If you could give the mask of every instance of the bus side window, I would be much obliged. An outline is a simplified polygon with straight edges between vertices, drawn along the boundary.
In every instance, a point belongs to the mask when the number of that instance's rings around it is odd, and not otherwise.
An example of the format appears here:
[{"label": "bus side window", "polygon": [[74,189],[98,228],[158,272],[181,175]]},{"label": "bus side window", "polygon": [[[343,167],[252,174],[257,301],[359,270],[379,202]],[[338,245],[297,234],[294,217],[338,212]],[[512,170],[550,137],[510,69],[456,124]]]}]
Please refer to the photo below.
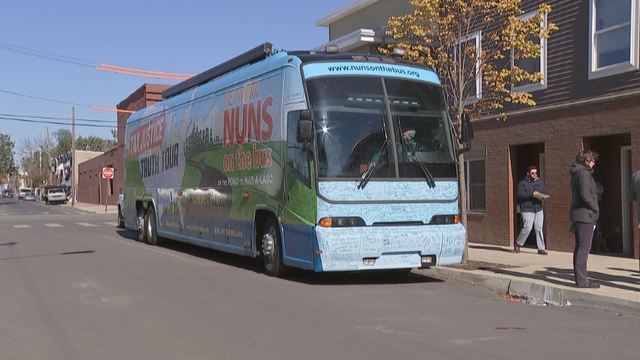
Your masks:
[{"label": "bus side window", "polygon": [[310,187],[310,165],[308,152],[303,150],[303,144],[296,141],[297,122],[300,112],[299,110],[289,112],[287,116],[287,164],[289,165],[292,172],[298,179]]}]

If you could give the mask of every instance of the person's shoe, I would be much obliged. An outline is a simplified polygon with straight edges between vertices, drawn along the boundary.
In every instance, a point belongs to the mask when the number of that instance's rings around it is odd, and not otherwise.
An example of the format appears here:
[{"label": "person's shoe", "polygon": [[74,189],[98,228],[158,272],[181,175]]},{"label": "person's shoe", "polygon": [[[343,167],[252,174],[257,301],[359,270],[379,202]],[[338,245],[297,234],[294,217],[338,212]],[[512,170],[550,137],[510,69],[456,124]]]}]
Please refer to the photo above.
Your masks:
[{"label": "person's shoe", "polygon": [[548,255],[548,253],[544,250],[538,250],[538,254],[543,255]]},{"label": "person's shoe", "polygon": [[586,285],[580,286],[582,285],[578,285],[579,288],[589,288],[596,289],[600,288],[600,286],[597,282],[589,281]]},{"label": "person's shoe", "polygon": [[514,241],[514,250],[516,253],[520,253],[520,246],[516,243]]}]

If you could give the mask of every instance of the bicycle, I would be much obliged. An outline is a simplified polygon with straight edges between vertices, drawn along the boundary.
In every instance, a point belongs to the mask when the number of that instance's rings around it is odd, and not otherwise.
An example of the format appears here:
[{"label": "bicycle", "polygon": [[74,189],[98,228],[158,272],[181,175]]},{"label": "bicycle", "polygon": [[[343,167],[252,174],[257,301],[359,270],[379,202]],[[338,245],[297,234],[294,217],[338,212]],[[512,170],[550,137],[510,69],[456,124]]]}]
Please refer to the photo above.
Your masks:
[{"label": "bicycle", "polygon": [[608,241],[611,235],[620,234],[620,226],[615,223],[610,223],[611,232],[603,233],[601,229],[600,221],[597,222],[596,227],[594,233],[594,237],[598,236],[597,237],[597,246],[596,251],[602,251],[602,248],[606,253],[610,253]]}]

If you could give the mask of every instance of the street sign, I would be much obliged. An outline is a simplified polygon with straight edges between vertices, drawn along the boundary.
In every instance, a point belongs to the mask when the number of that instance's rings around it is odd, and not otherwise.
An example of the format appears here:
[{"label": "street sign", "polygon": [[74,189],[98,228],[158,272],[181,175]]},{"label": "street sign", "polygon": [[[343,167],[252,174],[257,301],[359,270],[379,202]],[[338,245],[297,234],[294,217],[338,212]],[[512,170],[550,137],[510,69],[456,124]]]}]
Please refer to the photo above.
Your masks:
[{"label": "street sign", "polygon": [[107,179],[112,179],[114,176],[114,169],[109,167],[103,167],[102,172],[102,178]]}]

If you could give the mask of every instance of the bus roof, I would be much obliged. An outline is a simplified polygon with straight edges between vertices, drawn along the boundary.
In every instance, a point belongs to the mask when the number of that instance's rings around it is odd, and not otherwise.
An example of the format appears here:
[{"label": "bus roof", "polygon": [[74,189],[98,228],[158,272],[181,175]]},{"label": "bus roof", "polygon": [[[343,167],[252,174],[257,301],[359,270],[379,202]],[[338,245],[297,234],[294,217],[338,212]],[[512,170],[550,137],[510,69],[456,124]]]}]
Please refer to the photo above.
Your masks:
[{"label": "bus roof", "polygon": [[[289,62],[290,56],[295,56],[298,60],[298,64],[321,62],[369,62],[377,64],[391,64],[421,68],[435,73],[433,68],[424,66],[408,61],[388,56],[357,53],[323,52],[307,51],[286,51],[274,52],[270,43],[266,42],[238,56],[171,87],[162,92],[163,101],[154,105],[160,111],[159,106],[175,98],[176,102],[181,102],[179,98],[187,100],[191,92],[200,87],[205,87],[200,90],[207,93],[211,90],[228,87],[256,74],[265,72],[282,66]],[[137,122],[147,109],[143,109],[129,116],[127,123]]]}]

